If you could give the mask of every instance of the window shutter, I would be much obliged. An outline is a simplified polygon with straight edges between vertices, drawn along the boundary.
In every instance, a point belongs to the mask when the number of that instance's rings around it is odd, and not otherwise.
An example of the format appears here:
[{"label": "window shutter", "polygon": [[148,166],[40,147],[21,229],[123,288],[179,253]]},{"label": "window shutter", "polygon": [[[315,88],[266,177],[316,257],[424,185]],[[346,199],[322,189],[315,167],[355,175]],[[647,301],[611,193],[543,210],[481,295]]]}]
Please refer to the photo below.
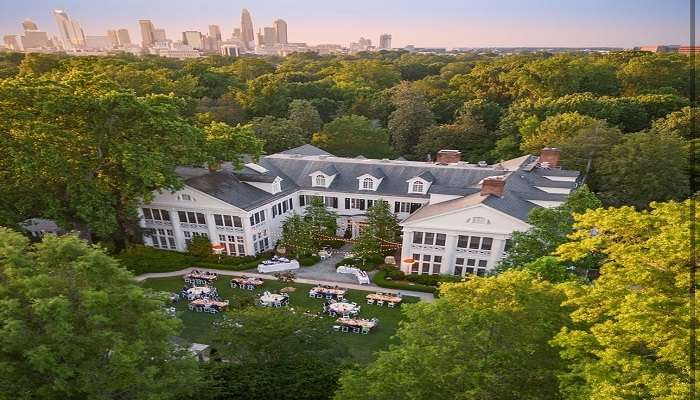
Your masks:
[{"label": "window shutter", "polygon": [[337,197],[333,197],[332,200],[332,204],[333,208],[338,208],[338,199]]},{"label": "window shutter", "polygon": [[364,199],[360,199],[360,210],[365,210],[365,201]]},{"label": "window shutter", "polygon": [[394,205],[394,211],[395,213],[399,213],[400,211],[400,204],[399,202],[395,202]]},{"label": "window shutter", "polygon": [[305,206],[305,202],[304,195],[300,195],[299,198],[299,203],[301,207]]},{"label": "window shutter", "polygon": [[345,209],[350,209],[350,198],[345,198]]}]

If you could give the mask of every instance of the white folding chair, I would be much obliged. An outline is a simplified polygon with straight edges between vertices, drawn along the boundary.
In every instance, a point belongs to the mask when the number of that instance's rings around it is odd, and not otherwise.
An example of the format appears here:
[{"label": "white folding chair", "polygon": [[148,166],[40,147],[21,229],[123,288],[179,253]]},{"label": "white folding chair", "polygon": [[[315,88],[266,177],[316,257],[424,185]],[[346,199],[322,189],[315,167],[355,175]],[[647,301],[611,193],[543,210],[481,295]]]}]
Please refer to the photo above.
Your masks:
[{"label": "white folding chair", "polygon": [[369,332],[369,328],[365,327],[363,327],[362,330],[362,334],[369,334],[370,330]]},{"label": "white folding chair", "polygon": [[339,332],[341,328],[339,325],[333,325],[333,330],[337,332]]},{"label": "white folding chair", "polygon": [[379,306],[383,306],[384,302],[383,300],[377,300],[376,303]]},{"label": "white folding chair", "polygon": [[388,308],[393,308],[395,307],[395,303],[393,302],[388,302],[387,304]]},{"label": "white folding chair", "polygon": [[349,327],[347,326],[343,326],[342,328],[342,332],[349,332]]},{"label": "white folding chair", "polygon": [[361,328],[355,327],[353,329],[353,333],[360,333],[361,330],[359,329]]},{"label": "white folding chair", "polygon": [[375,300],[373,299],[367,299],[367,304],[374,304],[375,302]]}]

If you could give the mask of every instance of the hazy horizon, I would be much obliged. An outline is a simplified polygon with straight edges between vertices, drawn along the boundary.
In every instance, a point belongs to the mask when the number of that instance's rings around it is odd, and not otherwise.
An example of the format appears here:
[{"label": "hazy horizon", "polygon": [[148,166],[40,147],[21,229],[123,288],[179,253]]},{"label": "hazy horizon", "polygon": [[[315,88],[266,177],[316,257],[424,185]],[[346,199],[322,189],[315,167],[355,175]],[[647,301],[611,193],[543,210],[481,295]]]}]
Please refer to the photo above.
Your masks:
[{"label": "hazy horizon", "polygon": [[425,47],[631,47],[649,44],[688,44],[688,0],[655,1],[651,0],[590,0],[586,1],[526,0],[470,1],[446,0],[429,2],[360,0],[326,3],[319,0],[294,1],[286,0],[256,2],[212,0],[197,2],[177,0],[155,0],[145,3],[135,0],[104,0],[97,2],[78,0],[35,0],[19,3],[8,0],[0,0],[0,34],[22,34],[21,22],[28,18],[36,22],[41,30],[57,35],[56,25],[51,13],[53,9],[64,9],[81,24],[86,35],[105,35],[107,29],[128,28],[133,43],[141,43],[138,19],[150,19],[159,28],[165,28],[168,39],[179,40],[183,30],[197,30],[205,33],[209,24],[219,25],[225,38],[230,37],[233,29],[240,26],[240,11],[245,7],[251,11],[255,32],[279,18],[287,21],[289,41],[313,44],[329,43],[345,45],[362,37],[369,38],[376,46],[380,34],[389,32],[393,36],[392,47],[403,47],[408,44]]}]

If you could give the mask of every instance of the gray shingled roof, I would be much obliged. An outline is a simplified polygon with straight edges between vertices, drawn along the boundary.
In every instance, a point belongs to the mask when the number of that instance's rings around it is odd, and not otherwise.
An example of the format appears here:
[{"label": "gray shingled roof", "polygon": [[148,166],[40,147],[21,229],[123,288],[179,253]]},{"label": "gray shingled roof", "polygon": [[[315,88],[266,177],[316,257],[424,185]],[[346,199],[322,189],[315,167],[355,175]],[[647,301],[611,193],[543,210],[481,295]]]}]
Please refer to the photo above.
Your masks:
[{"label": "gray shingled roof", "polygon": [[[385,195],[428,199],[431,194],[469,196],[480,192],[480,183],[485,177],[507,175],[503,197],[487,196],[482,203],[522,220],[526,219],[529,211],[538,206],[527,200],[564,201],[567,195],[548,193],[535,187],[574,188],[577,182],[551,181],[544,176],[578,177],[578,172],[537,167],[535,156],[525,156],[503,162],[501,168],[460,165],[441,166],[426,162],[356,159],[336,157],[311,145],[304,145],[283,152],[264,157],[258,162],[269,172],[261,173],[246,167],[234,171],[230,163],[225,163],[222,171],[212,173],[205,168],[181,167],[176,170],[184,178],[187,185],[242,209],[251,210],[301,189],[320,191]],[[407,181],[417,176],[432,182],[427,195],[408,193]],[[272,182],[278,175],[282,179],[281,192],[273,195],[244,182]],[[359,190],[358,177],[367,174],[383,179],[376,191]],[[313,187],[310,173],[321,171],[329,175],[336,175],[329,188]],[[462,202],[451,201],[439,207],[441,211],[445,206],[458,206]]]}]

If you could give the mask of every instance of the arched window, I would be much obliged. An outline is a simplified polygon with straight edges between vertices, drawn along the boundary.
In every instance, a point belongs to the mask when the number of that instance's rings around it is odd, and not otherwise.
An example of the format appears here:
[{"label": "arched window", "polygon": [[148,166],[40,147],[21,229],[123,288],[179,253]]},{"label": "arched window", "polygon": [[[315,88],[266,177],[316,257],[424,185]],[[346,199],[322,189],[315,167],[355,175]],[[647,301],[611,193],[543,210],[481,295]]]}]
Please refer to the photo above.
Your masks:
[{"label": "arched window", "polygon": [[321,175],[317,175],[315,178],[315,185],[313,186],[321,186],[325,187],[326,185],[326,183],[325,176]]},{"label": "arched window", "polygon": [[412,189],[411,191],[415,193],[423,193],[424,189],[424,185],[423,182],[419,181],[414,181],[412,185]]},{"label": "arched window", "polygon": [[362,189],[365,190],[374,190],[374,181],[372,178],[368,177],[367,177],[363,179],[362,184]]}]

